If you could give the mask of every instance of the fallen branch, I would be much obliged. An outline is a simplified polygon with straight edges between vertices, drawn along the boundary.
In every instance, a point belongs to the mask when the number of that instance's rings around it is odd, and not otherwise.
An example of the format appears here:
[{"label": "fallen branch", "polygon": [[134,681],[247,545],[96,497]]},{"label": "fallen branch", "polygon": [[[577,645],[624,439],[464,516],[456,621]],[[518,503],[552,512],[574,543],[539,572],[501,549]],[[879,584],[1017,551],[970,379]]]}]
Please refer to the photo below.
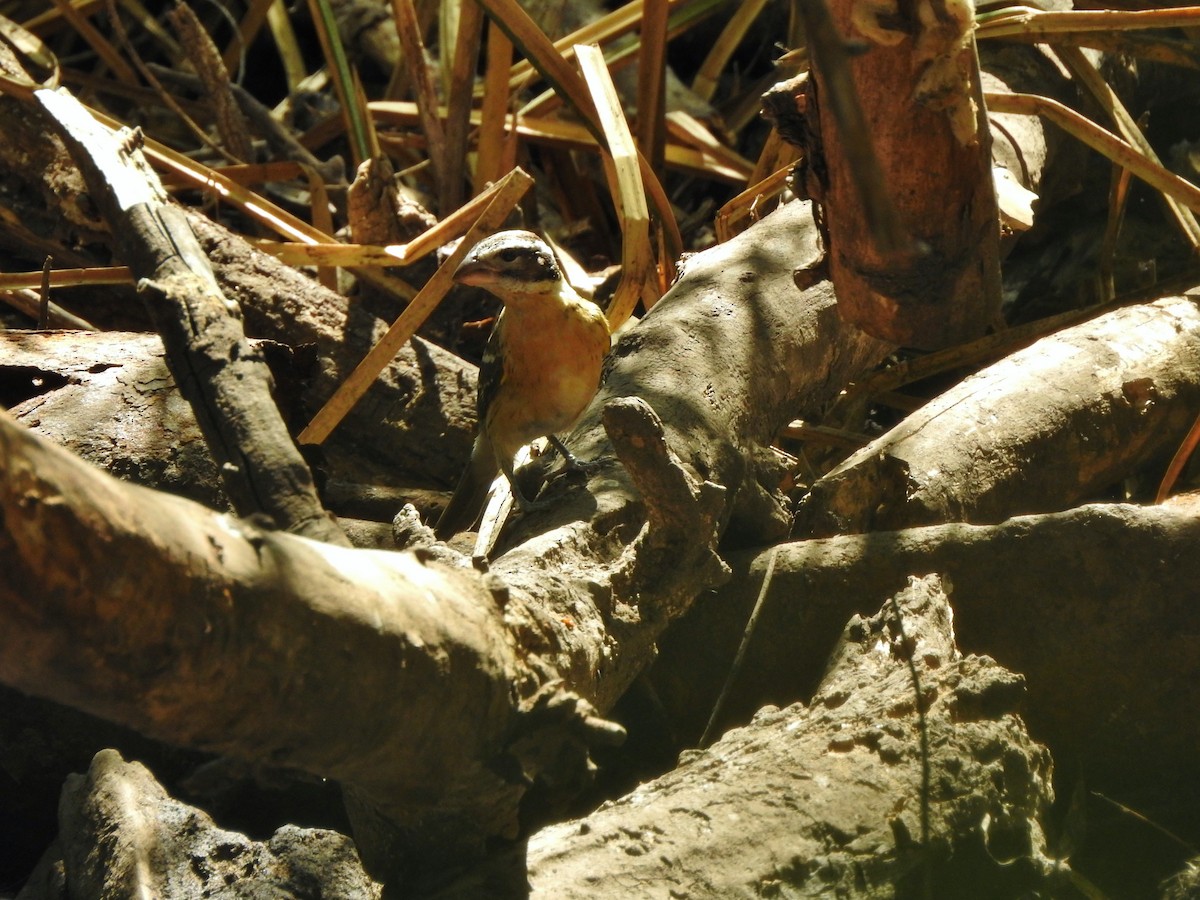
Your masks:
[{"label": "fallen branch", "polygon": [[131,131],[121,141],[97,123],[68,92],[38,91],[37,98],[79,164],[93,199],[104,211],[124,260],[139,280],[139,291],[167,349],[167,359],[181,392],[191,405],[234,507],[242,515],[265,514],[282,529],[336,543],[348,543],[318,499],[312,475],[289,434],[270,392],[270,375],[262,356],[246,341],[239,308],[222,294],[210,267],[181,210],[172,204],[140,153],[140,138]]},{"label": "fallen branch", "polygon": [[798,513],[796,533],[812,535],[885,530],[950,521],[995,522],[1012,515],[1065,509],[1096,495],[1144,462],[1174,449],[1185,436],[1200,402],[1200,312],[1190,298],[1168,298],[1153,303],[1120,309],[1051,335],[968,378],[936,398],[813,484]]}]

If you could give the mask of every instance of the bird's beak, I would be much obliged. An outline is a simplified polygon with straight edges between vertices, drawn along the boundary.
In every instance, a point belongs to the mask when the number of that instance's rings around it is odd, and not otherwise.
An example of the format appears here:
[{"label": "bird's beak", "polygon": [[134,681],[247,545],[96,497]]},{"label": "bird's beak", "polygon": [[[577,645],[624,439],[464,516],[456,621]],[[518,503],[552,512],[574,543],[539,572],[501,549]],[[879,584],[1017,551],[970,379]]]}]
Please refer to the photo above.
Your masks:
[{"label": "bird's beak", "polygon": [[488,284],[494,280],[495,272],[493,267],[484,259],[480,258],[471,252],[459,266],[454,273],[453,280],[460,284],[480,286]]}]

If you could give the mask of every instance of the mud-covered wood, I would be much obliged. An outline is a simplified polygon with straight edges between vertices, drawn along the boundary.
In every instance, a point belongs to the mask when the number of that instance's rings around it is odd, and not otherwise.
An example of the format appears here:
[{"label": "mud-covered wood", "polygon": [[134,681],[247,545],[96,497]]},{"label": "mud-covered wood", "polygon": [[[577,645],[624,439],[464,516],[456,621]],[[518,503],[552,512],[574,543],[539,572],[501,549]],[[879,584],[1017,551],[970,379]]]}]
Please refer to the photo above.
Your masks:
[{"label": "mud-covered wood", "polygon": [[245,835],[218,828],[206,813],[170,797],[144,765],[126,761],[114,750],[97,752],[86,774],[73,774],[65,784],[59,806],[60,834],[20,894],[21,900],[61,900],[66,897],[203,897],[223,894],[235,883],[239,893],[266,896],[319,896],[333,900],[380,900],[383,887],[366,876],[351,841],[337,832],[292,826],[281,827],[268,840],[254,841]]}]

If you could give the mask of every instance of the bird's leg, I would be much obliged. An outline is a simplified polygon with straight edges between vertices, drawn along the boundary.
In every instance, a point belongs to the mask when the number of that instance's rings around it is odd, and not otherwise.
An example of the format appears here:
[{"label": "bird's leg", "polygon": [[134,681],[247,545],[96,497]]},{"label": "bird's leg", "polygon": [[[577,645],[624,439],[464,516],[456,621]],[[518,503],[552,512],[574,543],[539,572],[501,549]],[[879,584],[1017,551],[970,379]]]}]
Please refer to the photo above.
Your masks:
[{"label": "bird's leg", "polygon": [[[503,473],[507,479],[514,499],[522,511],[526,513],[545,508],[549,502],[527,498],[518,483],[512,461],[506,458],[498,460]],[[597,470],[598,463],[583,461],[574,456],[557,436],[550,434],[548,439],[558,452],[565,458],[567,471],[578,471],[588,475]]]},{"label": "bird's leg", "polygon": [[518,505],[525,514],[543,506],[536,501],[526,498],[516,479],[511,459],[499,459],[500,466],[509,484],[512,494]]},{"label": "bird's leg", "polygon": [[568,471],[578,471],[588,476],[598,470],[599,463],[584,461],[577,458],[555,434],[550,434],[547,438],[563,457]]}]

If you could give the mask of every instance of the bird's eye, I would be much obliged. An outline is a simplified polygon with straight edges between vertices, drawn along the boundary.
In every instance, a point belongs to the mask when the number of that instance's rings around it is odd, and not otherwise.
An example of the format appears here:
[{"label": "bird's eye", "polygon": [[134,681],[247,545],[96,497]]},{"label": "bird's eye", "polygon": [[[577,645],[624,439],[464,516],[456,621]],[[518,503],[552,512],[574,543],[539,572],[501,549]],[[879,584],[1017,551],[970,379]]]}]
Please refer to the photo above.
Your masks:
[{"label": "bird's eye", "polygon": [[507,248],[500,251],[498,255],[502,261],[510,263],[516,261],[520,255],[518,250],[514,248]]}]

